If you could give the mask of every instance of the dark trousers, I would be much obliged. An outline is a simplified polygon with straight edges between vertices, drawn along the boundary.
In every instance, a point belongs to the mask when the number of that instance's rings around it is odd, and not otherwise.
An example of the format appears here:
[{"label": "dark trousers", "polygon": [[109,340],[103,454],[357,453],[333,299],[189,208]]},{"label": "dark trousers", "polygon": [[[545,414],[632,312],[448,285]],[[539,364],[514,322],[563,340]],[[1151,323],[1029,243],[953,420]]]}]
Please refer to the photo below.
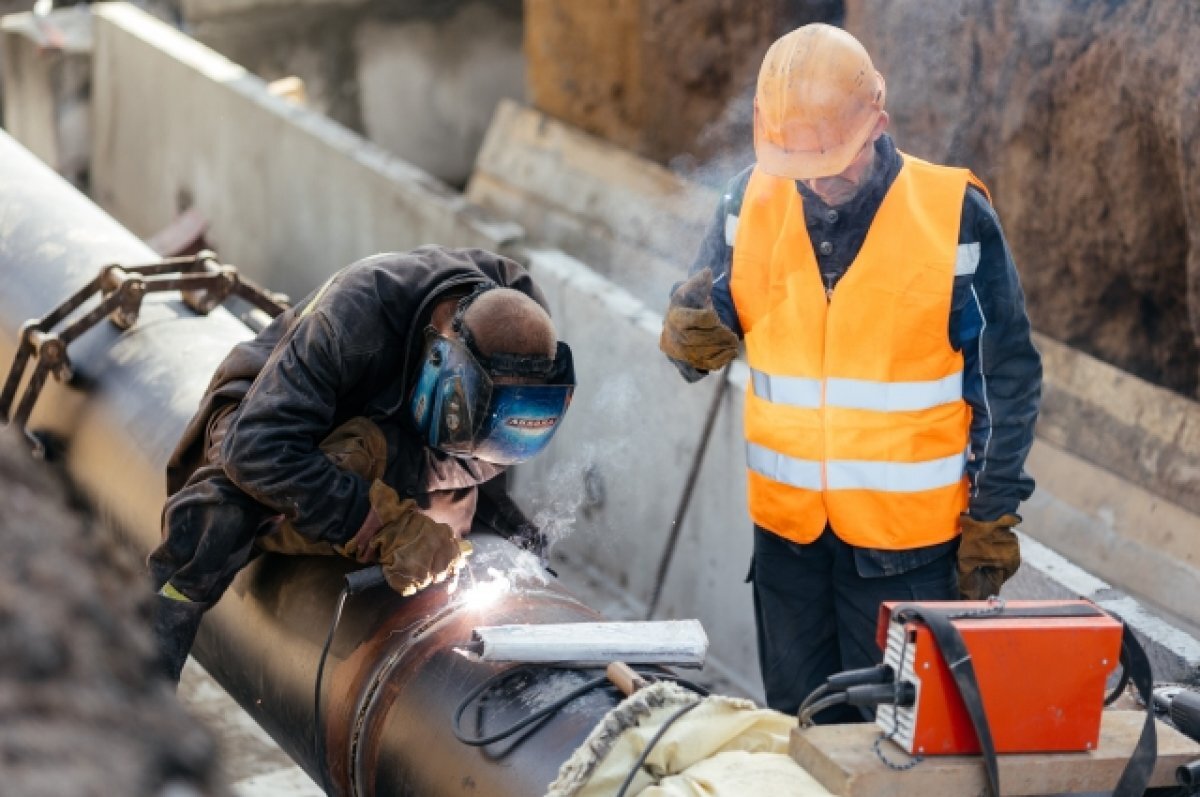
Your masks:
[{"label": "dark trousers", "polygon": [[[875,639],[880,602],[888,600],[950,600],[958,598],[954,549],[904,571],[878,576],[878,570],[865,565],[854,547],[842,542],[829,528],[814,542],[802,545],[756,527],[753,559],[749,579],[753,585],[760,665],[769,707],[795,715],[803,699],[834,673],[877,665],[883,658]],[[870,713],[839,705],[818,715],[817,722],[858,722],[870,718]]]},{"label": "dark trousers", "polygon": [[181,490],[168,498],[163,511],[164,540],[147,559],[156,590],[168,583],[193,602],[210,605],[218,600],[238,573],[254,555],[253,544],[265,521],[274,516],[273,512],[247,495],[225,475],[220,454],[220,447],[233,414],[231,410],[215,416],[207,431],[205,464],[194,472]]},{"label": "dark trousers", "polygon": [[221,464],[220,447],[232,416],[232,407],[211,420],[208,428],[205,463],[193,473],[183,488],[168,499],[163,512],[164,540],[147,558],[156,591],[168,583],[188,600],[181,600],[161,594],[156,596],[152,627],[158,645],[163,672],[177,683],[205,613],[221,596],[237,574],[252,558],[256,536],[273,513],[245,494],[227,477]]}]

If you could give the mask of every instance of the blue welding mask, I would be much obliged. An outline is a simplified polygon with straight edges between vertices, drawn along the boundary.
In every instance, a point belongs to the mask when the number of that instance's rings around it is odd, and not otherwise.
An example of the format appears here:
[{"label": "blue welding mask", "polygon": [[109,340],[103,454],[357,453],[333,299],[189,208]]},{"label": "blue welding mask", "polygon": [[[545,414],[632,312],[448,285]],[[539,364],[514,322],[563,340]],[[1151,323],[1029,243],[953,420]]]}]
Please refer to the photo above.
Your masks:
[{"label": "blue welding mask", "polygon": [[[558,342],[555,358],[502,354],[487,356],[472,350],[468,340],[448,338],[430,328],[426,330],[424,354],[410,405],[413,419],[429,446],[451,455],[505,465],[524,462],[542,451],[549,443],[569,405],[576,382],[571,351],[564,342]],[[496,384],[499,377],[520,377],[522,384]]]}]

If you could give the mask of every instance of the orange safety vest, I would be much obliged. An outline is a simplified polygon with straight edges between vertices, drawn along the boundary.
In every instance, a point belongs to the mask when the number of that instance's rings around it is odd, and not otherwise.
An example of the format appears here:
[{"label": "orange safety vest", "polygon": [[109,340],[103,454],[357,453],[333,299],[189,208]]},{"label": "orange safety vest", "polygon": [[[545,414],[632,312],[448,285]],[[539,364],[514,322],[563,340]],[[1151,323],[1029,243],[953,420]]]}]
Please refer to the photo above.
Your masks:
[{"label": "orange safety vest", "polygon": [[841,539],[855,546],[897,550],[942,543],[958,534],[957,516],[966,508],[968,487],[964,471],[972,412],[962,397],[963,356],[950,346],[948,328],[956,265],[969,254],[959,250],[958,235],[967,182],[987,190],[968,170],[939,166],[902,154],[903,166],[883,200],[858,255],[827,298],[805,223],[802,200],[794,182],[754,170],[746,188],[734,239],[731,290],[745,338],[752,379],[745,406],[750,515],[756,524],[800,544],[815,540],[828,522]]}]

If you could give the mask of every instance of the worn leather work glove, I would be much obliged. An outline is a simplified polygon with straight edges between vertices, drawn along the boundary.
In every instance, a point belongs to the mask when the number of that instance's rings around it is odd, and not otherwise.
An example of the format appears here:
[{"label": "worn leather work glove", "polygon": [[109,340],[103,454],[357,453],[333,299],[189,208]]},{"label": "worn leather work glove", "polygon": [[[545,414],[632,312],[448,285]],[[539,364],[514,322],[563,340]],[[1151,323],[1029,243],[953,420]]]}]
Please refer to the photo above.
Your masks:
[{"label": "worn leather work glove", "polygon": [[994,521],[983,521],[977,520],[964,513],[960,518],[961,537],[958,554],[959,591],[964,598],[972,600],[984,600],[999,593],[1002,585],[1015,574],[1020,565],[1019,542],[1012,528],[1022,520],[1016,514],[1007,514]]},{"label": "worn leather work glove", "polygon": [[739,342],[736,334],[722,323],[714,308],[711,297],[713,282],[711,269],[705,268],[680,285],[671,296],[659,344],[660,348],[668,357],[704,371],[718,370],[737,356]]},{"label": "worn leather work glove", "polygon": [[364,564],[380,563],[390,586],[402,595],[411,595],[432,583],[440,582],[460,567],[471,550],[470,543],[457,540],[450,528],[423,515],[411,499],[401,500],[394,490],[380,480],[386,467],[387,445],[385,436],[376,424],[364,417],[355,417],[341,425],[322,441],[320,449],[336,466],[372,482],[369,494],[371,509],[366,519],[351,540],[337,545],[305,538],[287,521],[280,522],[274,531],[259,538],[256,544],[264,550],[294,555],[341,555]]},{"label": "worn leather work glove", "polygon": [[[375,480],[370,491],[372,513],[377,516],[381,525],[366,544],[365,550],[343,550],[344,555],[353,555],[361,561],[380,563],[389,586],[401,595],[412,595],[433,583],[440,583],[463,566],[472,549],[470,543],[458,540],[450,527],[435,521],[421,513],[412,499],[400,499],[396,492],[381,481]],[[357,537],[342,547],[356,546]]]}]

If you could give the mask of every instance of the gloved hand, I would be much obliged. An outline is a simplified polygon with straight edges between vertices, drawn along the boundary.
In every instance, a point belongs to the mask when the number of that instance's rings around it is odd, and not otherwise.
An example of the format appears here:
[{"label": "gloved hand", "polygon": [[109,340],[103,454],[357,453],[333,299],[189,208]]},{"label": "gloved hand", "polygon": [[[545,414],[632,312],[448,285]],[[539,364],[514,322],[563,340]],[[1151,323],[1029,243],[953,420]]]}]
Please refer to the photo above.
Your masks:
[{"label": "gloved hand", "polygon": [[713,306],[712,299],[712,270],[706,267],[680,285],[671,296],[660,340],[660,350],[670,358],[704,371],[718,370],[735,358],[738,352],[738,337],[722,323]]},{"label": "gloved hand", "polygon": [[972,600],[983,600],[998,594],[1003,583],[1013,576],[1020,566],[1019,542],[1012,528],[1022,520],[1018,515],[1007,514],[994,521],[978,521],[965,513],[960,518],[961,537],[958,554],[959,591],[964,598]]},{"label": "gloved hand", "polygon": [[342,555],[351,556],[365,563],[377,562],[382,565],[385,578],[392,589],[402,595],[412,595],[433,583],[439,583],[463,566],[472,549],[469,542],[458,540],[450,527],[429,518],[420,512],[412,499],[399,499],[395,491],[379,480],[374,480],[369,493],[373,516],[378,519],[379,527],[364,544],[361,532],[341,547]]}]

